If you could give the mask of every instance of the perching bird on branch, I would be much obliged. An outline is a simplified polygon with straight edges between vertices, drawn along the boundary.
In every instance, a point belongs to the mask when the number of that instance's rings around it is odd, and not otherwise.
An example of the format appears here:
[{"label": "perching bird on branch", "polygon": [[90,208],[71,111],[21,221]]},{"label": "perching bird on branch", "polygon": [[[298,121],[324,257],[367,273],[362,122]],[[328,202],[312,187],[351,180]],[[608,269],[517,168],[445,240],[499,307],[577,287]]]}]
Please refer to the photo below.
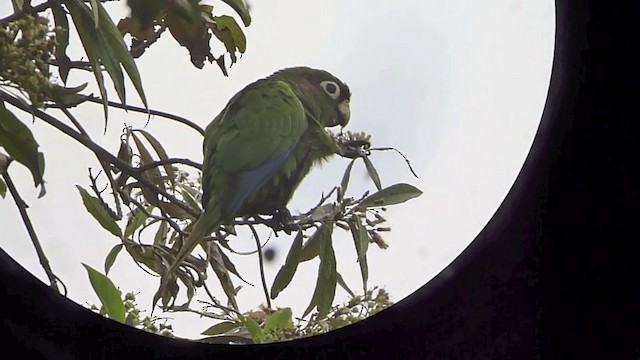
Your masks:
[{"label": "perching bird on branch", "polygon": [[285,208],[296,188],[314,165],[339,152],[337,145],[325,128],[339,125],[344,127],[350,119],[350,91],[347,85],[326,71],[303,67],[296,67],[282,70],[249,85],[234,96],[222,111],[207,127],[205,132],[202,186],[203,190],[202,204],[204,209],[162,280],[162,284],[154,302],[158,299],[168,280],[179,266],[182,260],[208,235],[214,232],[223,224],[232,222],[235,217],[268,214],[288,213]]}]

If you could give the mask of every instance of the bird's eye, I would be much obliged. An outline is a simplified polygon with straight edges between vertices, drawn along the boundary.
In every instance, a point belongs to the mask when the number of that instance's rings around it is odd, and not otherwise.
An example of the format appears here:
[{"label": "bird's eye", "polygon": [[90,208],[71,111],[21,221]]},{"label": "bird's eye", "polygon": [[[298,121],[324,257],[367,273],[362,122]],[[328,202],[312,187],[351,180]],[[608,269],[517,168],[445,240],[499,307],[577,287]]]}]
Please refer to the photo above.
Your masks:
[{"label": "bird's eye", "polygon": [[340,87],[333,81],[324,81],[320,83],[321,86],[324,90],[332,99],[336,99],[339,97],[340,93]]}]

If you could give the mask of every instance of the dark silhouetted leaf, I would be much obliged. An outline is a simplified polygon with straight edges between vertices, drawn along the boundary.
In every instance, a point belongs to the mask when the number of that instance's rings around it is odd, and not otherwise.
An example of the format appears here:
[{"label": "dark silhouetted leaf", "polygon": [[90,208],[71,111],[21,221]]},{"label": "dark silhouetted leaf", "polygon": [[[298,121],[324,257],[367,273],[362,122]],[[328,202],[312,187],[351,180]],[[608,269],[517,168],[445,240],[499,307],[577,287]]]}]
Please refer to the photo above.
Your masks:
[{"label": "dark silhouetted leaf", "polygon": [[132,235],[135,231],[143,225],[145,221],[148,217],[140,208],[136,208],[129,216],[127,224],[125,228],[124,237],[127,238]]},{"label": "dark silhouetted leaf", "polygon": [[0,177],[0,197],[2,197],[4,199],[6,196],[7,188],[5,183]]},{"label": "dark silhouetted leaf", "polygon": [[[149,133],[146,131],[141,129],[137,129],[133,132],[138,132],[142,134],[151,145],[161,160],[166,160],[169,158],[166,152],[159,141]],[[164,164],[163,167],[168,176],[171,183],[175,186],[175,172],[173,168],[172,164]]]},{"label": "dark silhouetted leaf", "polygon": [[403,203],[422,194],[422,191],[411,185],[402,183],[392,185],[369,196],[362,201],[358,206],[366,208],[386,206]]},{"label": "dark silhouetted leaf", "polygon": [[221,250],[218,245],[210,241],[203,244],[209,256],[209,262],[220,282],[227,297],[235,310],[239,309],[235,298],[236,295],[233,283],[229,275],[229,272],[225,264]]},{"label": "dark silhouetted leaf", "polygon": [[271,299],[275,299],[281,291],[287,287],[291,281],[297,269],[298,264],[300,260],[300,255],[302,250],[303,236],[303,231],[299,231],[294,240],[287,256],[285,262],[278,272],[273,282],[270,293]]},{"label": "dark silhouetted leaf", "polygon": [[56,34],[56,38],[55,57],[61,80],[66,84],[71,64],[70,58],[65,54],[69,43],[69,26],[67,16],[67,14],[59,2],[53,2],[51,5],[51,9],[53,13],[55,25],[58,28],[63,29]]},{"label": "dark silhouetted leaf", "polygon": [[122,233],[115,220],[103,206],[99,199],[89,194],[85,189],[78,185],[76,186],[82,198],[84,206],[89,213],[99,222],[102,227],[117,237],[122,238]]},{"label": "dark silhouetted leaf", "polygon": [[86,264],[82,264],[86,269],[88,273],[89,279],[94,290],[101,302],[106,312],[110,319],[123,323],[125,322],[125,308],[119,291],[108,277],[100,273]]},{"label": "dark silhouetted leaf", "polygon": [[251,22],[251,19],[249,11],[244,1],[242,0],[221,0],[224,2],[234,9],[234,10],[241,18],[245,27],[249,26]]}]

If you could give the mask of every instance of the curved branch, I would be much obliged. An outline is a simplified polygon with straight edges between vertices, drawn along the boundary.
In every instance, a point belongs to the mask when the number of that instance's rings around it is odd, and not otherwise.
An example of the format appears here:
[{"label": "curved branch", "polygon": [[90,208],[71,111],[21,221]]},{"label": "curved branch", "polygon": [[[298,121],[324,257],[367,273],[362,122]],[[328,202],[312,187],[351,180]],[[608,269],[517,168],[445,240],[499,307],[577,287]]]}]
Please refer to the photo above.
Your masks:
[{"label": "curved branch", "polygon": [[99,159],[110,163],[118,167],[121,171],[134,178],[147,187],[155,193],[161,195],[192,216],[197,218],[200,215],[181,201],[163,189],[158,187],[146,178],[139,172],[128,164],[124,162],[90,139],[52,116],[38,109],[28,105],[16,98],[4,92],[0,91],[0,98],[14,106],[39,118],[77,141],[93,152]]},{"label": "curved branch", "polygon": [[143,172],[159,166],[170,164],[182,164],[190,166],[199,170],[202,170],[202,164],[193,161],[185,158],[169,158],[167,159],[163,159],[147,163],[134,169],[140,172]]},{"label": "curved branch", "polygon": [[[205,132],[200,126],[189,120],[185,118],[172,114],[156,110],[150,109],[148,110],[142,107],[133,106],[120,103],[109,100],[107,101],[108,105],[117,108],[135,112],[148,114],[165,118],[175,121],[188,126],[197,131],[204,136]],[[85,101],[100,104],[104,101],[100,98],[95,96],[83,96],[81,103]]]}]

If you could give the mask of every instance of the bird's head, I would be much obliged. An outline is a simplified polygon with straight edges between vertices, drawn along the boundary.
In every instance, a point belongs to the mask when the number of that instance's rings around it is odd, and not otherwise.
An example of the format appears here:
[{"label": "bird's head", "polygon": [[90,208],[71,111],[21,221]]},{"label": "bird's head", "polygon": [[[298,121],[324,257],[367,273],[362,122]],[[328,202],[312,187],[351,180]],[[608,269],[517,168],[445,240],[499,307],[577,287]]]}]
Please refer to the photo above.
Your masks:
[{"label": "bird's head", "polygon": [[350,103],[351,93],[349,87],[343,82],[328,72],[323,70],[314,69],[306,67],[295,67],[278,71],[273,76],[281,79],[287,82],[291,85],[294,92],[304,105],[307,112],[325,127],[346,126],[350,119]]}]

